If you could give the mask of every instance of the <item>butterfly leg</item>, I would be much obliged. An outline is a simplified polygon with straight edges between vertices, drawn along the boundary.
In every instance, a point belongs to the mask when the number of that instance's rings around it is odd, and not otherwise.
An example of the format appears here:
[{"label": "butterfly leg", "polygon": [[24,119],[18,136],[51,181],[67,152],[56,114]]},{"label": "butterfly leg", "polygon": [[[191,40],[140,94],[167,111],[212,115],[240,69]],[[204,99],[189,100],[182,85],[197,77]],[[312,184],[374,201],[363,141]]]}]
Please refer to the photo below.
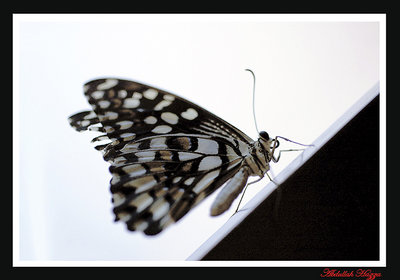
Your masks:
[{"label": "butterfly leg", "polygon": [[305,149],[296,149],[280,150],[277,157],[274,156],[275,149],[278,147],[279,143],[278,138],[280,138],[286,141],[299,145],[308,147],[315,146],[312,144],[310,145],[304,144],[297,142],[291,140],[281,136],[276,136],[274,140],[273,140],[274,142],[271,153],[273,162],[278,162],[280,158],[281,154],[281,152],[296,151],[302,151]]},{"label": "butterfly leg", "polygon": [[284,152],[300,151],[302,151],[305,149],[289,149],[287,150],[280,150],[277,157],[276,158],[273,154],[272,159],[273,162],[278,162],[281,156],[281,153]]},{"label": "butterfly leg", "polygon": [[[244,189],[238,204],[236,209],[233,215],[232,216],[236,214],[238,212],[240,205],[248,186],[255,183],[259,182],[264,177],[260,177],[260,178],[246,185]],[[279,186],[278,183],[273,180],[268,173],[265,173],[271,182],[272,182],[276,185]]]},{"label": "butterfly leg", "polygon": [[[260,177],[260,178],[254,181],[247,184],[244,189],[238,204],[236,209],[233,215],[232,216],[237,213],[240,206],[242,200],[244,196],[245,192],[246,191],[248,186],[250,185],[258,182],[262,179],[264,178],[262,177]],[[268,174],[266,175],[270,178]],[[272,182],[272,179],[271,180]]]}]

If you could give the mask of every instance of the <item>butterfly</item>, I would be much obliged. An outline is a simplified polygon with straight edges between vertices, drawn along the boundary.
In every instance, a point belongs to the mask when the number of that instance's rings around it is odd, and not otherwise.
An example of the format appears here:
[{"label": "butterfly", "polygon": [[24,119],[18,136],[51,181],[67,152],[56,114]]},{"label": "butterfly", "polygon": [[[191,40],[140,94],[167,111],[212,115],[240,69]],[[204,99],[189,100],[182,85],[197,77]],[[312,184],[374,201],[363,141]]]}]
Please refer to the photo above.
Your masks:
[{"label": "butterfly", "polygon": [[69,117],[69,124],[78,131],[92,130],[104,133],[91,141],[109,141],[94,148],[103,152],[103,159],[110,163],[109,171],[113,175],[110,184],[115,220],[125,222],[129,231],[141,231],[148,235],[154,235],[159,233],[171,224],[177,222],[194,207],[215,191],[225,184],[217,196],[211,207],[211,215],[216,216],[226,211],[244,188],[250,176],[263,177],[269,169],[269,163],[276,160],[273,153],[279,143],[276,138],[272,139],[264,130],[259,133],[259,138],[255,141],[237,128],[205,109],[175,94],[137,82],[113,78],[91,80],[84,85],[84,94],[93,109],[75,114]]}]

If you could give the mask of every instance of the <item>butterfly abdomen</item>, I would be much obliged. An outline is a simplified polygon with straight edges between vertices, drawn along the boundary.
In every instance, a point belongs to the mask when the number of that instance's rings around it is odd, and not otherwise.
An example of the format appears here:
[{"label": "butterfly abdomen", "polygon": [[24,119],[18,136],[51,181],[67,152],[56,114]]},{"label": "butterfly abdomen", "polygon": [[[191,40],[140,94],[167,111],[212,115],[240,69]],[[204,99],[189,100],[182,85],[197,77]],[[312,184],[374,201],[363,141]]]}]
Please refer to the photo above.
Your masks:
[{"label": "butterfly abdomen", "polygon": [[213,203],[211,207],[211,216],[216,216],[221,214],[227,210],[231,205],[232,203],[241,192],[246,185],[249,175],[249,170],[246,165],[239,170],[229,182],[225,185],[216,198]]}]

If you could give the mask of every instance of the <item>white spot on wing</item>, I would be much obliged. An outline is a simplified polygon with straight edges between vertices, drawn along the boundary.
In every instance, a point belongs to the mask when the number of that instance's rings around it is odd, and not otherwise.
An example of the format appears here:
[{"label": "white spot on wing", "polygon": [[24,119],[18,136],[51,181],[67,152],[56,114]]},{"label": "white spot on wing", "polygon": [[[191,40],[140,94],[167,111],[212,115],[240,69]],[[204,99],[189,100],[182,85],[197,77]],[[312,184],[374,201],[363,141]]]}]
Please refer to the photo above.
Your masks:
[{"label": "white spot on wing", "polygon": [[138,147],[139,147],[140,143],[136,142],[137,143],[129,143],[124,146],[121,150],[121,152],[125,153],[134,152],[132,151],[137,151]]},{"label": "white spot on wing", "polygon": [[149,161],[153,161],[155,157],[156,152],[154,151],[141,151],[134,154],[140,159],[138,160],[142,162],[147,161],[145,162]]},{"label": "white spot on wing", "polygon": [[133,124],[133,122],[131,121],[126,120],[118,122],[115,124],[120,125],[120,129],[123,130],[130,128]]},{"label": "white spot on wing", "polygon": [[157,138],[153,138],[150,143],[150,148],[154,149],[155,148],[159,148],[157,149],[164,148],[168,148],[168,147],[165,142],[166,140],[166,138],[164,137],[159,137]]},{"label": "white spot on wing", "polygon": [[129,141],[135,138],[135,133],[124,133],[120,135],[121,139],[122,137],[124,141]]},{"label": "white spot on wing", "polygon": [[227,145],[226,144],[226,149],[228,157],[236,157],[238,156],[236,152],[235,152],[231,146]]},{"label": "white spot on wing", "polygon": [[148,99],[153,100],[157,97],[158,93],[159,92],[153,89],[149,89],[144,92],[143,93],[144,97]]},{"label": "white spot on wing", "polygon": [[118,97],[121,98],[125,98],[127,95],[127,91],[125,90],[119,90],[118,93]]},{"label": "white spot on wing", "polygon": [[139,220],[135,222],[132,226],[135,230],[140,231],[144,231],[148,226],[148,222],[147,222],[143,220]]},{"label": "white spot on wing", "polygon": [[102,100],[98,102],[98,105],[103,109],[108,108],[110,105],[111,104],[110,101],[106,100]]},{"label": "white spot on wing", "polygon": [[113,196],[113,203],[114,207],[118,207],[119,206],[125,202],[125,196],[121,193],[114,193]]},{"label": "white spot on wing", "polygon": [[161,134],[170,132],[172,129],[173,128],[167,125],[158,125],[160,126],[156,126],[152,131],[154,133]]},{"label": "white spot on wing", "polygon": [[146,169],[139,164],[132,164],[134,165],[130,165],[122,167],[122,170],[128,174],[132,177],[135,177],[143,175],[146,173]]},{"label": "white spot on wing", "polygon": [[97,117],[96,113],[93,111],[91,111],[90,114],[87,115],[83,118],[86,119],[92,119]]},{"label": "white spot on wing", "polygon": [[136,207],[136,211],[139,213],[141,212],[149,206],[150,206],[154,199],[147,193],[143,193],[138,196],[129,203],[132,206]]},{"label": "white spot on wing", "polygon": [[187,109],[186,111],[181,113],[181,116],[184,118],[188,120],[192,120],[194,119],[198,116],[198,112],[194,109],[192,108]]},{"label": "white spot on wing", "polygon": [[84,127],[90,125],[90,121],[88,120],[84,120],[80,122],[80,125]]},{"label": "white spot on wing", "polygon": [[142,98],[142,94],[138,92],[134,92],[132,96],[132,98],[137,99],[141,99]]},{"label": "white spot on wing", "polygon": [[103,117],[102,121],[103,120],[114,120],[118,118],[118,113],[110,111],[107,111]]},{"label": "white spot on wing", "polygon": [[104,91],[95,91],[90,94],[92,97],[92,98],[97,99],[101,99],[104,95]]},{"label": "white spot on wing", "polygon": [[139,106],[140,102],[138,99],[130,98],[128,98],[124,100],[124,102],[123,107],[126,108],[135,108]]},{"label": "white spot on wing", "polygon": [[173,217],[172,219],[171,215],[168,214],[166,215],[160,220],[160,224],[161,228],[165,228],[174,222]]},{"label": "white spot on wing", "polygon": [[200,192],[196,198],[195,197],[194,205],[198,204],[198,203],[206,197],[205,192],[201,192],[201,194]]},{"label": "white spot on wing", "polygon": [[157,118],[156,118],[153,116],[149,116],[145,118],[144,121],[146,124],[155,124],[157,122]]},{"label": "white spot on wing", "polygon": [[241,141],[239,141],[239,149],[241,153],[243,156],[250,155],[250,153],[249,146],[243,142]]},{"label": "white spot on wing", "polygon": [[109,126],[104,126],[104,131],[105,129],[106,133],[111,133],[115,131],[113,127]]},{"label": "white spot on wing", "polygon": [[199,171],[210,170],[208,169],[213,169],[220,166],[222,163],[222,161],[220,157],[218,156],[208,156],[204,158],[203,158],[200,163],[198,169]]},{"label": "white spot on wing", "polygon": [[217,142],[213,140],[209,139],[198,138],[198,147],[196,151],[197,152],[209,154],[218,154],[218,150],[219,146]]},{"label": "white spot on wing", "polygon": [[124,187],[132,187],[136,188],[135,193],[140,193],[148,190],[154,187],[157,183],[153,176],[145,176],[131,181],[125,184],[124,183]]},{"label": "white spot on wing", "polygon": [[112,179],[110,183],[113,184],[115,184],[119,182],[120,180],[120,176],[117,174],[113,174],[113,175]]},{"label": "white spot on wing", "polygon": [[167,95],[169,94],[165,95],[164,96],[163,98],[168,101],[174,101],[175,99],[175,97],[171,95]]},{"label": "white spot on wing", "polygon": [[186,185],[191,185],[195,179],[195,177],[191,177],[189,178],[184,181],[185,186]]},{"label": "white spot on wing", "polygon": [[129,221],[132,216],[129,214],[125,212],[121,212],[117,214],[118,218],[122,221],[125,222]]},{"label": "white spot on wing", "polygon": [[126,158],[122,157],[124,156],[119,156],[112,160],[113,164],[117,166],[125,163],[126,162]]},{"label": "white spot on wing", "polygon": [[179,160],[184,161],[191,160],[197,158],[202,156],[199,154],[187,152],[178,152]]},{"label": "white spot on wing", "polygon": [[201,192],[212,183],[219,174],[219,170],[214,170],[214,171],[207,173],[196,185],[193,189],[192,191],[196,193],[200,193]]},{"label": "white spot on wing", "polygon": [[175,177],[172,182],[174,183],[174,184],[179,182],[182,178],[183,177]]},{"label": "white spot on wing", "polygon": [[113,87],[118,84],[118,80],[114,79],[106,79],[105,82],[102,83],[97,86],[97,89],[100,90],[107,90]]},{"label": "white spot on wing", "polygon": [[169,204],[164,198],[160,198],[151,206],[149,210],[153,215],[153,220],[157,220],[161,218],[167,214],[169,209]]},{"label": "white spot on wing", "polygon": [[165,112],[161,114],[161,119],[170,124],[177,124],[178,122],[179,117],[175,114],[170,112]]},{"label": "white spot on wing", "polygon": [[161,102],[157,104],[154,108],[154,110],[159,111],[163,109],[163,108],[168,106],[172,103],[171,101],[163,100]]}]

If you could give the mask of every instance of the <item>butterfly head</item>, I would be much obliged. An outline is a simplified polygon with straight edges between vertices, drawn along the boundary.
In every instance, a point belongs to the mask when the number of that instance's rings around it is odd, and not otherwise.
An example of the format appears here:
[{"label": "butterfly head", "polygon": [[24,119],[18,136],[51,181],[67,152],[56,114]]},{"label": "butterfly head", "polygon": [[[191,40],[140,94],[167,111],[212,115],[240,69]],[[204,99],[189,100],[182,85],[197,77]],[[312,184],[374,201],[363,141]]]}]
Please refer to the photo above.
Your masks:
[{"label": "butterfly head", "polygon": [[274,147],[275,145],[275,148],[279,147],[279,141],[275,139],[271,138],[270,138],[268,133],[264,131],[261,131],[259,134],[260,138],[259,139],[262,143],[264,147],[268,150],[272,150]]},{"label": "butterfly head", "polygon": [[264,131],[262,131],[259,133],[259,137],[258,141],[260,148],[262,148],[265,158],[269,161],[271,160],[273,151],[279,146],[279,141],[270,137],[268,133]]}]

